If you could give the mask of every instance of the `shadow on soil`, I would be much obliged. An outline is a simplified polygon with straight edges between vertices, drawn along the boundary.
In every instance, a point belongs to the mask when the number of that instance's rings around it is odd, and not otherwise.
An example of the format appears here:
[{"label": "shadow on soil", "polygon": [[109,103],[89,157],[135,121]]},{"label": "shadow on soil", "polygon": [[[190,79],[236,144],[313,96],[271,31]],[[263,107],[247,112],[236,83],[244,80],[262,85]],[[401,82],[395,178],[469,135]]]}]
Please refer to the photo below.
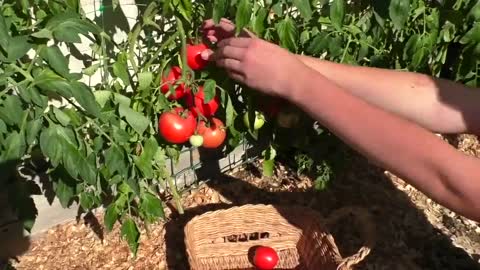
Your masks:
[{"label": "shadow on soil", "polygon": [[[261,177],[261,173],[253,166],[235,177],[223,174],[215,163],[205,159],[202,163],[209,164],[196,172],[199,179],[215,179],[207,184],[233,204],[214,204],[187,209],[184,215],[174,217],[166,226],[166,247],[176,247],[167,249],[167,262],[170,269],[188,269],[184,240],[183,228],[188,221],[196,215],[209,211],[228,208],[233,205],[256,204],[296,205],[312,207],[326,217],[336,209],[343,207],[357,206],[367,209],[373,218],[372,222],[376,227],[375,235],[376,244],[368,257],[358,265],[358,269],[398,269],[473,270],[480,269],[480,264],[475,261],[479,259],[479,253],[473,259],[463,250],[454,246],[450,238],[432,226],[423,213],[419,211],[406,194],[398,190],[384,174],[382,170],[370,164],[364,159],[351,152],[351,161],[346,169],[334,179],[326,191],[318,192],[314,190],[300,191],[271,192],[256,187],[241,179],[252,177]],[[343,258],[354,254],[363,243],[358,224],[347,218],[330,229]],[[211,153],[203,153],[203,156],[211,157]],[[288,220],[295,224],[295,220]]]}]

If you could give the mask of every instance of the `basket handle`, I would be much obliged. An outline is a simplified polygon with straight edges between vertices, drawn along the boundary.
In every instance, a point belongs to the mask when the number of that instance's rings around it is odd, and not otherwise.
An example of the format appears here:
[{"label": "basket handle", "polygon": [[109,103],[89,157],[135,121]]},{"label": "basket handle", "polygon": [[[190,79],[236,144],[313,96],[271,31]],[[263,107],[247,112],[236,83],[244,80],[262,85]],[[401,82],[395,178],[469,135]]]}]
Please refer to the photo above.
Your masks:
[{"label": "basket handle", "polygon": [[369,254],[371,250],[375,244],[375,230],[371,215],[366,209],[358,207],[345,207],[337,210],[333,211],[330,215],[326,220],[327,227],[331,228],[331,224],[332,225],[336,223],[342,218],[346,217],[350,215],[357,219],[361,223],[360,227],[362,236],[365,242],[363,245],[355,254],[345,258],[343,258],[337,268],[337,270],[346,270],[350,269],[355,265],[359,263],[365,259]]}]

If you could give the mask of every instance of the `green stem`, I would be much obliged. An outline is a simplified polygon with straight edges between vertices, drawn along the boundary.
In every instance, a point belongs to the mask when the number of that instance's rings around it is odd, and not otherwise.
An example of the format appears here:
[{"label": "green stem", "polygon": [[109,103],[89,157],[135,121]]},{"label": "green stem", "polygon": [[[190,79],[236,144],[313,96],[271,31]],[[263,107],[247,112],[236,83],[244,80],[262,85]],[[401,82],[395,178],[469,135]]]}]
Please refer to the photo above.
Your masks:
[{"label": "green stem", "polygon": [[88,123],[92,125],[93,127],[97,129],[100,134],[107,138],[110,142],[116,146],[118,146],[114,140],[106,133],[103,130],[96,122],[89,120],[88,119]]},{"label": "green stem", "polygon": [[134,51],[137,40],[142,28],[140,23],[137,23],[132,33],[132,35],[129,39],[129,49],[128,56],[135,73],[138,73],[138,68],[135,62],[134,55],[135,57],[135,53]]},{"label": "green stem", "polygon": [[177,207],[177,209],[180,214],[184,214],[184,210],[182,205],[181,203],[181,199],[178,193],[176,186],[174,185],[172,177],[168,177],[167,180],[171,190],[173,196]]},{"label": "green stem", "polygon": [[188,78],[186,72],[187,74],[187,70],[186,51],[186,35],[184,29],[183,24],[180,18],[176,17],[177,25],[180,36],[181,42],[181,50],[182,70],[182,77],[184,78]]},{"label": "green stem", "polygon": [[34,80],[32,76],[24,70],[16,65],[14,64],[10,64],[10,68],[11,67],[16,71],[19,73],[21,73],[27,80],[32,81]]},{"label": "green stem", "polygon": [[152,56],[149,61],[145,64],[145,68],[148,68],[157,58],[164,49],[166,46],[170,45],[170,43],[176,39],[178,35],[178,32],[176,32],[170,36],[158,49]]},{"label": "green stem", "polygon": [[350,44],[352,41],[351,37],[349,37],[347,44],[344,50],[344,52],[341,59],[340,63],[344,63],[343,62],[346,56],[346,54],[348,51]]}]

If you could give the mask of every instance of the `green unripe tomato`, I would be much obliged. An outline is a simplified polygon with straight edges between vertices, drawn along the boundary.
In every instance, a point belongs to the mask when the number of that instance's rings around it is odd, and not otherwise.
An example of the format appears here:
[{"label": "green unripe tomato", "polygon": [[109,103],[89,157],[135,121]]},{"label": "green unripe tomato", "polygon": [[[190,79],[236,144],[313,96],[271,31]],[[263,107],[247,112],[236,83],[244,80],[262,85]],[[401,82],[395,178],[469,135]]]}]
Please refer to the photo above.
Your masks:
[{"label": "green unripe tomato", "polygon": [[[264,115],[260,112],[256,111],[255,114],[254,126],[254,130],[257,130],[261,128],[265,123],[265,119]],[[246,127],[250,129],[250,123],[249,114],[247,111],[243,116],[243,121]]]},{"label": "green unripe tomato", "polygon": [[204,141],[203,136],[199,135],[192,135],[189,139],[190,144],[195,147],[199,147],[202,146]]}]

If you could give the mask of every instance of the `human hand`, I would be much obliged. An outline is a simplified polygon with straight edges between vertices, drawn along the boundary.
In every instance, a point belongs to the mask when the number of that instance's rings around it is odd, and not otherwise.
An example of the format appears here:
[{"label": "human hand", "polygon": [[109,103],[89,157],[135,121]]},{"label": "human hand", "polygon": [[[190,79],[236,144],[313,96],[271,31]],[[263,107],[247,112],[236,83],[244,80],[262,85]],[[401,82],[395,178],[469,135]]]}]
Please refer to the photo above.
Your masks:
[{"label": "human hand", "polygon": [[272,43],[257,38],[241,37],[236,38],[232,37],[221,40],[217,45],[217,49],[206,57],[208,60],[213,61],[220,67],[224,68],[229,76],[237,81],[267,94],[281,96],[287,98],[291,97],[293,88],[297,82],[298,76],[307,73],[308,67],[301,62],[295,55],[284,49]]},{"label": "human hand", "polygon": [[[205,36],[210,42],[215,43],[219,42],[224,39],[234,37],[236,28],[233,22],[227,19],[222,18],[218,24],[214,23],[213,19],[205,20],[201,27],[201,30]],[[257,37],[253,33],[245,29],[240,32],[239,36],[242,37],[253,37],[251,38]]]}]

